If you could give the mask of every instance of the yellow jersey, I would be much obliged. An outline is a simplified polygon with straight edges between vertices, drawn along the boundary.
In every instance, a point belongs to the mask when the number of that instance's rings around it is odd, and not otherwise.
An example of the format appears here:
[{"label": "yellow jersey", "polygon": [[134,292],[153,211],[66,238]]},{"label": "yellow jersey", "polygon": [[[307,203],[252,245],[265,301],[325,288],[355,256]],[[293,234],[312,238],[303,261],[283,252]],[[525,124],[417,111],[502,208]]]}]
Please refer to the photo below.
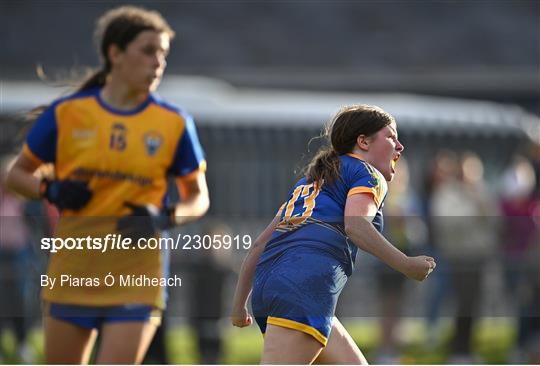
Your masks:
[{"label": "yellow jersey", "polygon": [[[115,234],[117,217],[131,214],[125,203],[140,205],[151,204],[161,208],[167,191],[167,175],[186,177],[205,169],[204,155],[198,139],[193,119],[189,114],[152,94],[138,107],[129,111],[117,110],[106,104],[100,97],[101,87],[77,93],[55,101],[40,116],[29,133],[22,152],[37,163],[54,163],[56,179],[62,180],[69,179],[87,182],[92,194],[91,200],[79,211],[63,210],[55,236],[59,238],[103,238],[108,234]],[[164,262],[160,250],[141,250],[137,249],[100,251],[85,249],[62,249],[50,255],[48,276],[59,280],[54,288],[44,287],[42,293],[45,300],[53,302],[93,306],[104,306],[135,303],[164,307],[164,289],[158,286],[139,287],[119,285],[120,276],[163,277]],[[117,280],[114,286],[106,286],[103,280],[109,273]],[[60,287],[60,278],[66,279],[68,275],[70,279],[98,278],[97,282],[85,280],[67,281]]]}]

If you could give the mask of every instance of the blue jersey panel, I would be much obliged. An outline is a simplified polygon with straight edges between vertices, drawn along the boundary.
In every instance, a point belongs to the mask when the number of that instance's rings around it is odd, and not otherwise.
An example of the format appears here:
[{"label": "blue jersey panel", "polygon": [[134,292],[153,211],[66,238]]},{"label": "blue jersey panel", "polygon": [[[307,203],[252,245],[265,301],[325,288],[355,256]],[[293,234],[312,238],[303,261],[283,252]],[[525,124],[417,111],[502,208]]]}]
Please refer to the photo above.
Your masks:
[{"label": "blue jersey panel", "polygon": [[198,169],[204,160],[204,154],[197,135],[195,124],[192,117],[188,114],[182,113],[186,123],[185,129],[177,147],[175,157],[170,169],[171,173],[178,176],[184,176]]},{"label": "blue jersey panel", "polygon": [[357,247],[347,237],[344,231],[344,213],[347,197],[353,194],[365,193],[372,195],[379,210],[372,223],[378,231],[382,232],[383,227],[382,210],[383,203],[387,190],[387,185],[382,174],[373,167],[355,156],[341,155],[340,179],[331,184],[324,184],[319,188],[305,178],[301,179],[290,192],[288,200],[284,203],[279,213],[281,220],[261,256],[260,263],[280,255],[282,251],[294,246],[307,246],[320,248],[342,262],[349,276],[352,270],[357,251]]},{"label": "blue jersey panel", "polygon": [[26,144],[35,156],[36,155],[40,160],[46,162],[55,162],[56,158],[57,133],[56,114],[56,104],[52,104],[41,114],[30,131],[27,137]]}]

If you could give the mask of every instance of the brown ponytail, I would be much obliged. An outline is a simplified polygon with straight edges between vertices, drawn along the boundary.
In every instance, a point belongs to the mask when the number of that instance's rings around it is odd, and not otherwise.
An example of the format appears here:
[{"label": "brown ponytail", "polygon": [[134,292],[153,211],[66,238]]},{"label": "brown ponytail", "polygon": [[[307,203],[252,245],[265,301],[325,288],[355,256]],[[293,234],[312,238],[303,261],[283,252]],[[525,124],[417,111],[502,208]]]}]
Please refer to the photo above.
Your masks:
[{"label": "brown ponytail", "polygon": [[[102,69],[93,73],[83,81],[80,87],[76,91],[77,93],[98,87],[101,87],[105,85],[107,74],[108,72],[104,69]],[[49,104],[44,104],[36,107],[27,112],[24,116],[24,122],[32,123],[36,121],[39,116],[51,105]]]},{"label": "brown ponytail", "polygon": [[355,105],[342,108],[333,118],[324,130],[323,135],[327,140],[329,146],[322,148],[307,166],[303,170],[306,177],[321,187],[324,183],[332,183],[339,179],[340,175],[341,161],[339,156],[352,152],[356,143],[358,136],[363,135],[370,137],[395,120],[392,116],[378,107],[367,105]]},{"label": "brown ponytail", "polygon": [[317,186],[322,186],[323,182],[331,183],[335,181],[339,178],[340,168],[340,163],[339,156],[333,148],[329,147],[325,147],[320,149],[312,160],[304,169],[305,174],[311,181],[316,182]]}]

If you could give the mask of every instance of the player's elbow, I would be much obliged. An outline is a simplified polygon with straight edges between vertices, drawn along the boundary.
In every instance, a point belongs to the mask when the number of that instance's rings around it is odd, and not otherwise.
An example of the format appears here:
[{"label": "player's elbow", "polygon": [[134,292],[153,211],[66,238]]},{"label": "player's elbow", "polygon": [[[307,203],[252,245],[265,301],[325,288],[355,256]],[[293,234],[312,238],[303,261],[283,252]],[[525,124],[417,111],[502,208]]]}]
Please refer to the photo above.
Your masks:
[{"label": "player's elbow", "polygon": [[358,232],[358,223],[353,218],[349,217],[345,217],[344,224],[344,228],[345,232],[348,237],[352,238],[356,236]]},{"label": "player's elbow", "polygon": [[192,201],[188,205],[188,209],[189,215],[196,219],[200,218],[206,214],[210,206],[210,202],[209,197],[207,193],[200,192],[193,197],[192,196]]},{"label": "player's elbow", "polygon": [[1,183],[4,184],[7,189],[13,192],[20,193],[18,187],[19,189],[19,181],[18,177],[20,176],[20,172],[17,171],[17,167],[13,166],[11,166],[8,170],[4,179],[3,177],[3,180],[5,180]]},{"label": "player's elbow", "polygon": [[347,222],[347,219],[344,224],[344,230],[347,236],[347,237],[351,237],[354,234],[353,227],[350,223]]},{"label": "player's elbow", "polygon": [[349,238],[359,247],[364,250],[363,245],[365,241],[363,235],[366,231],[365,225],[371,225],[368,221],[363,218],[349,217],[345,217],[344,224],[344,229],[347,236]]},{"label": "player's elbow", "polygon": [[0,183],[1,185],[6,187],[9,190],[13,190],[12,185],[13,187],[12,169],[10,169],[5,172],[5,176],[0,177],[2,181]]},{"label": "player's elbow", "polygon": [[199,200],[199,217],[201,217],[205,215],[208,211],[210,207],[210,202],[209,195],[207,194],[202,194]]}]

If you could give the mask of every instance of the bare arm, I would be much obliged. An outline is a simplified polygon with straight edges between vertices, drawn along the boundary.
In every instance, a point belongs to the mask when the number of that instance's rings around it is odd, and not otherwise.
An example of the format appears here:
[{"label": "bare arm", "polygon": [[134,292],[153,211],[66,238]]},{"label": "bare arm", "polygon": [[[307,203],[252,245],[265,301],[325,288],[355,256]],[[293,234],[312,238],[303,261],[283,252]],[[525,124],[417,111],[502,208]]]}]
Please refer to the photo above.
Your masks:
[{"label": "bare arm", "polygon": [[349,238],[361,249],[375,256],[394,269],[413,279],[424,280],[435,267],[435,262],[433,258],[425,256],[409,257],[396,248],[379,233],[373,226],[371,222],[377,211],[377,207],[371,195],[362,193],[353,195],[347,198],[345,210],[345,230]]},{"label": "bare arm", "polygon": [[33,174],[41,164],[38,162],[31,159],[24,154],[20,153],[13,164],[8,170],[6,180],[6,184],[9,189],[27,198],[34,199],[40,198],[40,180]]},{"label": "bare arm", "polygon": [[251,292],[253,278],[254,276],[256,265],[261,255],[275,228],[279,222],[279,216],[276,216],[273,220],[259,236],[255,241],[246,256],[242,264],[233,300],[232,321],[233,325],[240,327],[251,325],[252,321],[251,317],[247,312],[247,301]]},{"label": "bare arm", "polygon": [[178,225],[186,223],[202,217],[207,211],[209,207],[209,195],[205,175],[203,172],[199,172],[192,176],[176,178],[176,182],[181,198],[181,202],[178,203],[175,208],[175,223]]}]

